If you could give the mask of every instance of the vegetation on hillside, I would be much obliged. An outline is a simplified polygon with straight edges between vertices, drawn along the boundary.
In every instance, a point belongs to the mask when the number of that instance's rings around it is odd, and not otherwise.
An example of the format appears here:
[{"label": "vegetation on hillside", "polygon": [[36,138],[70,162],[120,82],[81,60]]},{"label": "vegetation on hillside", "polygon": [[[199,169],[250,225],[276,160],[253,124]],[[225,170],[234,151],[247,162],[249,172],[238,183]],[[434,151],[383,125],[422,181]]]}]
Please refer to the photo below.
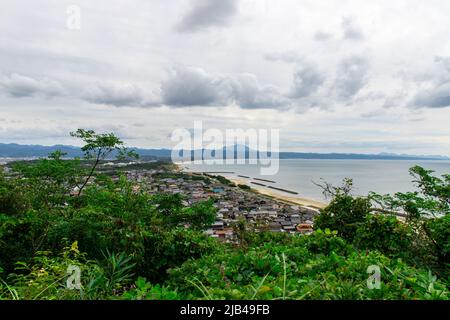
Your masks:
[{"label": "vegetation on hillside", "polygon": [[[121,155],[133,156],[114,135],[98,135],[94,132],[81,130],[76,135],[86,142],[86,159],[64,160],[61,153],[53,153],[47,159],[14,165],[12,174],[0,172],[0,299],[448,299],[450,279],[449,257],[450,251],[450,175],[435,177],[432,172],[419,167],[412,168],[411,173],[419,191],[392,195],[371,194],[366,197],[354,197],[351,193],[351,181],[347,179],[342,187],[325,186],[325,190],[334,198],[315,220],[315,232],[307,236],[253,231],[242,222],[237,242],[228,244],[205,235],[203,231],[215,221],[216,212],[212,200],[185,207],[182,195],[161,194],[150,196],[144,186],[137,188],[122,175],[117,181],[96,171],[104,150],[122,150]],[[370,269],[374,265],[380,272],[380,287],[369,286],[372,279]],[[68,286],[76,268],[80,270],[80,286]],[[399,212],[404,215],[400,220],[394,215]],[[86,166],[84,160],[90,160],[92,167]]]}]

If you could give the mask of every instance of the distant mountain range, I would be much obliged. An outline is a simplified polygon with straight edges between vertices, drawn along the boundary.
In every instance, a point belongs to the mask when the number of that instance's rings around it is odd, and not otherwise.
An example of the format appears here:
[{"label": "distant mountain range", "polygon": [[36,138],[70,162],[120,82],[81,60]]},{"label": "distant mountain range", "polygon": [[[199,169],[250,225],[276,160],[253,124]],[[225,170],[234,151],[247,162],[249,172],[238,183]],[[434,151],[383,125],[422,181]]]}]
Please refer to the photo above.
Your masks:
[{"label": "distant mountain range", "polygon": [[[311,153],[289,152],[280,152],[279,159],[352,159],[375,160],[450,160],[449,157],[434,155],[411,155],[386,153],[374,154],[362,154],[340,153]],[[39,145],[0,144],[0,157],[5,158],[21,158],[44,157],[56,150],[60,150],[66,153],[68,157],[81,157],[83,154],[79,147],[64,145],[45,146]],[[234,152],[234,158],[237,158],[239,154],[245,153],[247,159],[252,152],[247,146],[228,146],[219,151],[204,150],[205,158],[209,158],[207,155],[215,156],[215,152],[223,152],[223,154]],[[143,157],[171,158],[171,149],[148,149],[136,148],[135,150]],[[189,150],[184,153],[192,156],[194,152]]]}]

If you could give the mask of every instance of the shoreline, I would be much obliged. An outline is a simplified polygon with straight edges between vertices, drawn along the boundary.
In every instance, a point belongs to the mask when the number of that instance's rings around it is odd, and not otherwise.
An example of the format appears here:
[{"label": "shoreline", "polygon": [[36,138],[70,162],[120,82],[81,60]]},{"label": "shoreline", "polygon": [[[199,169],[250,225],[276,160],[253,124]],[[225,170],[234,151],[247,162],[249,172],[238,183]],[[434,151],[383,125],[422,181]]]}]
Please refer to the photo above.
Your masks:
[{"label": "shoreline", "polygon": [[[252,188],[256,192],[264,196],[266,196],[278,201],[293,205],[308,207],[316,209],[321,209],[325,208],[328,204],[323,202],[311,199],[305,198],[299,196],[285,195],[280,191],[274,189],[270,189],[266,187],[260,187],[255,185],[251,185],[251,178],[235,177],[231,177],[227,176],[226,178],[231,181],[237,185],[241,184],[246,185]],[[186,172],[191,172],[186,164],[181,163],[177,163],[176,166],[178,170]],[[205,172],[197,172],[203,174]]]},{"label": "shoreline", "polygon": [[[316,200],[299,197],[284,195],[280,192],[270,189],[262,187],[257,187],[251,186],[252,190],[254,190],[258,193],[262,195],[270,197],[278,201],[294,205],[309,207],[316,209],[321,209],[326,208],[327,204]],[[249,183],[244,179],[239,179],[226,177],[226,178],[236,184],[241,184],[248,185]]]}]

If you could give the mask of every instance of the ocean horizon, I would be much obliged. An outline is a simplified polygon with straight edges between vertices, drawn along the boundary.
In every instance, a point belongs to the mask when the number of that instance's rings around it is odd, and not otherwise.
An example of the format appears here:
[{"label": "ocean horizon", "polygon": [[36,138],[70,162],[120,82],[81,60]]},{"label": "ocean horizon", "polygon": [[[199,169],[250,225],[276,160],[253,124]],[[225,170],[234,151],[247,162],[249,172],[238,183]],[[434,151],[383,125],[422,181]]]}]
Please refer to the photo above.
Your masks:
[{"label": "ocean horizon", "polygon": [[[230,179],[246,181],[248,185],[256,189],[269,189],[262,186],[250,183],[255,182],[278,188],[289,190],[299,194],[294,195],[280,191],[276,192],[287,196],[304,198],[322,202],[328,202],[321,190],[315,183],[327,182],[337,186],[342,184],[343,179],[348,178],[353,179],[353,193],[362,197],[372,191],[382,194],[392,194],[398,192],[416,191],[412,182],[413,178],[409,173],[409,168],[418,165],[428,170],[433,170],[439,176],[449,171],[450,167],[450,160],[353,160],[309,159],[280,159],[278,173],[270,176],[260,174],[260,166],[248,164],[233,164],[213,165],[195,162],[187,162],[183,163],[185,170],[191,172],[197,172],[216,173]],[[272,183],[254,179],[272,180]]]}]

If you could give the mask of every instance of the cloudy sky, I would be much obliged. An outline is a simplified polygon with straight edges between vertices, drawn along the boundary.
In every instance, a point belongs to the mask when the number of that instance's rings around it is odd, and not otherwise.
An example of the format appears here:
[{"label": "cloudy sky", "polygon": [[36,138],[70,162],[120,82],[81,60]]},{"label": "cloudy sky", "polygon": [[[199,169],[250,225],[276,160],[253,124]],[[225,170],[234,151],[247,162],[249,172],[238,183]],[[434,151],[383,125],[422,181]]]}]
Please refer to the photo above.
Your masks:
[{"label": "cloudy sky", "polygon": [[203,120],[205,128],[279,128],[282,150],[313,152],[347,152],[370,153],[385,152],[450,155],[450,2],[446,0],[278,0],[100,0],[96,1],[34,0],[2,0],[0,15],[0,142],[43,144],[74,143],[67,133],[79,127],[116,132],[130,145],[142,147],[171,147],[170,135],[176,128],[192,128],[194,120]]}]

